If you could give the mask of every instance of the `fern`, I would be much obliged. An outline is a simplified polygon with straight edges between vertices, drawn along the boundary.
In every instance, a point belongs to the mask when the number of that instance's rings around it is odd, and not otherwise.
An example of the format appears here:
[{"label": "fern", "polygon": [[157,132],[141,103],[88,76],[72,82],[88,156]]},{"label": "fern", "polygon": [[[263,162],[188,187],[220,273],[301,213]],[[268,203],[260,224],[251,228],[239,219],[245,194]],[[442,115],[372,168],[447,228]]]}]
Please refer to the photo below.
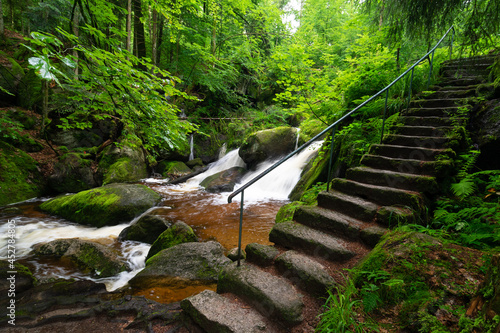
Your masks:
[{"label": "fern", "polygon": [[468,178],[464,178],[458,183],[451,184],[451,187],[453,194],[462,200],[468,197],[474,193],[476,189],[476,185],[472,179]]}]

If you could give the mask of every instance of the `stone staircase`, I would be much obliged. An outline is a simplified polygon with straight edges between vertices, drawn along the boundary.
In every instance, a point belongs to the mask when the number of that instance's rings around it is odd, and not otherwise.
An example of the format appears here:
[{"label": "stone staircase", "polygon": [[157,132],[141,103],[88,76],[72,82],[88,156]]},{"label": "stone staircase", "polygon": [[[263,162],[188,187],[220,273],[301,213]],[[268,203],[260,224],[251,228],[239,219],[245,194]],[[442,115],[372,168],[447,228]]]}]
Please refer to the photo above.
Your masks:
[{"label": "stone staircase", "polygon": [[268,239],[276,245],[249,244],[246,248],[247,258],[239,268],[234,264],[227,267],[220,275],[216,293],[208,290],[180,302],[186,316],[192,319],[191,331],[224,332],[313,332],[327,290],[343,279],[343,268],[351,268],[373,248],[388,228],[406,223],[417,223],[427,220],[429,201],[439,190],[440,180],[453,169],[453,160],[456,150],[462,148],[463,138],[458,128],[466,122],[467,100],[474,97],[487,76],[494,57],[477,57],[447,62],[441,69],[442,82],[433,88],[433,93],[413,100],[407,111],[400,116],[398,125],[384,137],[383,144],[374,144],[362,160],[362,166],[349,169],[345,179],[334,179],[331,183],[331,190],[317,195],[318,206],[301,206],[295,213],[292,221],[275,224]]}]

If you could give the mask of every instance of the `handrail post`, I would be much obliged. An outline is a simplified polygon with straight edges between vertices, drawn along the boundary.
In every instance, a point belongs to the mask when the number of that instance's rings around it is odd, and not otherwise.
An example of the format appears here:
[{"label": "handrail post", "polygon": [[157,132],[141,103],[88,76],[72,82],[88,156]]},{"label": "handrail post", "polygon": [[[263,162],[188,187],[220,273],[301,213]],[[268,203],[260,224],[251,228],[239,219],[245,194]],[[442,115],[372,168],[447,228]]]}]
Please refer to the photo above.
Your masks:
[{"label": "handrail post", "polygon": [[329,165],[327,179],[327,193],[329,190],[330,185],[332,168],[333,158],[333,152],[334,138],[336,127],[335,125],[332,129],[331,135],[330,152]]},{"label": "handrail post", "polygon": [[430,62],[429,77],[428,75],[427,89],[429,88],[431,77],[433,69],[433,65],[434,51],[432,51]]},{"label": "handrail post", "polygon": [[408,113],[412,92],[412,85],[414,74],[414,68],[412,68],[411,75],[410,83],[409,88],[408,98],[407,102],[407,106],[406,110]]},{"label": "handrail post", "polygon": [[386,116],[388,101],[388,99],[389,87],[386,91],[385,102],[383,118],[382,129],[381,133],[380,144],[382,144],[383,137],[384,133],[384,129],[385,125]]},{"label": "handrail post", "polygon": [[237,263],[238,268],[240,265],[241,252],[242,234],[243,215],[244,199],[244,191],[242,191],[241,194],[240,211],[239,230],[238,248]]}]

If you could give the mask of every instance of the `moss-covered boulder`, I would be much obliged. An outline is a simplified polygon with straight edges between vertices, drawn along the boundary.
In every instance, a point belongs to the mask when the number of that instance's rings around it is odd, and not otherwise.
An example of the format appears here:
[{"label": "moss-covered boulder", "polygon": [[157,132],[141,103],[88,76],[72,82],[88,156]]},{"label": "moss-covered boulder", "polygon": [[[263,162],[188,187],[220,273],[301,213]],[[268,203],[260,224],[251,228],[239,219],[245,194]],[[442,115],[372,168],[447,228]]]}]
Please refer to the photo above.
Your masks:
[{"label": "moss-covered boulder", "polygon": [[[20,293],[33,287],[37,281],[29,269],[29,268],[17,262],[12,263],[5,260],[0,260],[0,291],[3,295],[8,296],[9,290],[13,290],[16,293]],[[10,273],[8,272],[15,271],[15,274]],[[14,274],[15,278],[11,279]]]},{"label": "moss-covered boulder", "polygon": [[175,178],[187,175],[187,174],[191,173],[192,170],[184,163],[180,161],[162,161],[158,164],[157,168],[157,172],[161,174],[165,177],[173,177]]},{"label": "moss-covered boulder", "polygon": [[120,234],[118,238],[121,240],[132,240],[152,244],[158,237],[161,234],[171,226],[172,222],[159,215],[156,215],[154,210],[143,215],[136,221],[131,225],[123,230]]},{"label": "moss-covered boulder", "polygon": [[260,131],[252,134],[246,138],[244,144],[240,147],[239,154],[249,168],[253,168],[258,164],[268,159],[279,158],[293,151],[295,147],[297,139],[298,131],[296,128],[288,127],[276,127],[278,128]]},{"label": "moss-covered boulder", "polygon": [[315,153],[311,159],[308,162],[302,171],[300,179],[297,183],[294,188],[289,195],[289,199],[293,201],[298,201],[304,193],[307,190],[314,184],[321,181],[326,183],[327,179],[329,154],[321,154]]},{"label": "moss-covered boulder", "polygon": [[141,147],[140,141],[125,141],[117,145],[113,144],[105,148],[100,156],[99,167],[99,173],[102,177],[102,184],[136,182],[148,176],[147,164],[144,152]]},{"label": "moss-covered boulder", "polygon": [[246,168],[236,167],[232,167],[232,168],[219,172],[208,177],[203,180],[200,184],[200,186],[205,188],[206,191],[212,193],[229,192],[233,191],[234,187],[238,181],[240,181],[246,171]]},{"label": "moss-covered boulder", "polygon": [[98,243],[79,239],[60,239],[45,243],[41,243],[33,245],[33,253],[38,256],[48,256],[58,258],[66,258],[72,261],[79,268],[93,277],[108,277],[116,275],[121,272],[129,269],[128,265],[120,259],[119,255],[111,250],[107,247]]},{"label": "moss-covered boulder", "polygon": [[289,221],[292,221],[295,212],[299,207],[304,206],[304,203],[299,201],[296,201],[286,204],[281,207],[280,208],[276,216],[275,222],[278,223]]},{"label": "moss-covered boulder", "polygon": [[54,172],[49,177],[48,183],[51,189],[59,193],[67,193],[69,192],[74,193],[90,189],[99,186],[94,176],[94,173],[92,169],[92,162],[90,159],[86,159],[84,154],[73,153],[69,153],[60,157],[58,162],[54,166]]},{"label": "moss-covered boulder", "polygon": [[162,286],[183,285],[194,285],[202,283],[215,283],[221,270],[232,261],[224,255],[224,249],[221,244],[213,241],[201,243],[194,242],[179,244],[170,248],[161,251],[154,256],[147,260],[145,268],[128,282],[134,288],[146,289],[153,286],[158,287]]},{"label": "moss-covered boulder", "polygon": [[10,203],[18,202],[42,195],[45,190],[45,184],[37,163],[34,159],[24,152],[0,140],[0,206],[6,205]]},{"label": "moss-covered boulder", "polygon": [[158,203],[161,199],[160,195],[143,185],[135,184],[112,184],[105,186],[77,193],[72,195],[60,196],[45,202],[40,207],[41,209],[52,214],[57,215],[74,222],[91,225],[98,227],[117,224],[131,221],[132,219]]},{"label": "moss-covered boulder", "polygon": [[493,169],[500,169],[500,155],[498,149],[500,142],[500,99],[496,99],[482,103],[478,111],[472,114],[470,124],[472,141],[477,144],[481,153],[478,158],[477,165],[480,169],[492,170]]},{"label": "moss-covered boulder", "polygon": [[477,294],[486,278],[487,264],[485,253],[474,249],[463,247],[417,232],[393,231],[386,234],[371,253],[367,255],[353,272],[352,278],[362,297],[363,307],[375,321],[387,318],[387,314],[391,314],[390,322],[384,322],[398,332],[447,332],[451,331],[464,332],[473,331],[474,322],[485,325],[481,312],[469,312],[471,302]]},{"label": "moss-covered boulder", "polygon": [[197,242],[198,239],[192,228],[183,222],[178,222],[166,230],[155,240],[150,249],[147,255],[146,260],[152,257],[162,250],[172,247],[179,244],[193,242]]}]

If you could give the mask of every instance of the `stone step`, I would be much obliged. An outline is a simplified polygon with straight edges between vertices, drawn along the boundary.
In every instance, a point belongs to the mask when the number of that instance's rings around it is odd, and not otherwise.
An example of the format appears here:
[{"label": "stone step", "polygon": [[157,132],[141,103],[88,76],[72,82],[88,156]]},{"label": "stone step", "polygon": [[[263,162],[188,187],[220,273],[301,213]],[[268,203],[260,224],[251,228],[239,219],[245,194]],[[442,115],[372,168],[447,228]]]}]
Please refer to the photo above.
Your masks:
[{"label": "stone step", "polygon": [[326,231],[334,234],[343,236],[350,239],[358,239],[360,231],[364,224],[359,220],[343,214],[337,211],[317,206],[300,206],[295,212],[293,217],[294,221],[318,230]]},{"label": "stone step", "polygon": [[450,117],[458,113],[459,107],[455,106],[453,107],[449,107],[429,107],[409,108],[404,114],[404,116],[429,117]]},{"label": "stone step", "polygon": [[306,226],[301,224],[289,221],[275,224],[270,233],[269,240],[274,243],[290,249],[299,249],[313,256],[332,261],[345,261],[356,255],[346,248],[344,241],[318,230]]},{"label": "stone step", "polygon": [[[334,209],[339,212],[344,214],[364,221],[375,222],[385,225],[390,225],[395,220],[409,223],[414,220],[412,210],[396,207],[379,206],[373,202],[366,200],[356,196],[352,196],[341,192],[331,190],[328,192],[324,191],[319,193],[317,198],[319,206],[329,209]],[[363,234],[363,229],[360,233]]]},{"label": "stone step", "polygon": [[410,191],[430,193],[434,193],[438,190],[438,186],[435,177],[424,175],[418,175],[414,174],[397,172],[388,170],[383,170],[366,167],[355,167],[347,170],[346,179],[352,180],[357,182],[381,186],[386,186]]},{"label": "stone step", "polygon": [[437,149],[417,147],[401,146],[396,145],[380,144],[373,144],[370,148],[369,153],[373,155],[380,155],[386,157],[402,159],[406,159],[426,161],[431,161],[435,160],[439,155],[441,159],[454,159],[456,155],[454,151],[448,148],[446,149]]},{"label": "stone step", "polygon": [[336,282],[330,275],[327,269],[321,264],[305,255],[293,250],[285,252],[276,258],[275,265],[282,276],[288,279],[305,291],[317,297],[323,297],[327,295],[327,291],[334,286]]},{"label": "stone step", "polygon": [[485,78],[487,78],[490,73],[491,69],[489,67],[492,65],[483,64],[484,67],[480,68],[465,66],[467,67],[463,67],[455,66],[454,68],[450,67],[441,70],[441,78],[445,78],[449,77],[456,78],[471,76],[479,76]]},{"label": "stone step", "polygon": [[463,103],[463,100],[458,98],[449,98],[436,99],[428,96],[427,98],[421,99],[415,99],[410,102],[410,108],[431,108],[448,109],[452,110],[455,109]]},{"label": "stone step", "polygon": [[428,98],[438,99],[443,98],[464,98],[476,96],[476,92],[479,86],[480,85],[472,85],[470,86],[455,86],[433,87],[430,89],[437,90],[432,94],[426,97]]},{"label": "stone step", "polygon": [[383,142],[385,144],[398,146],[419,147],[427,148],[431,149],[454,148],[458,142],[455,138],[451,137],[416,136],[395,134],[388,134],[384,135]]},{"label": "stone step", "polygon": [[405,126],[399,125],[393,127],[393,130],[402,135],[415,136],[439,137],[442,137],[453,130],[453,127],[449,126],[438,127],[428,126]]},{"label": "stone step", "polygon": [[464,76],[460,78],[442,78],[442,80],[436,85],[441,86],[447,86],[451,85],[456,86],[464,86],[475,85],[483,83],[487,81],[487,78],[485,78],[477,76]]},{"label": "stone step", "polygon": [[336,178],[331,181],[332,189],[354,196],[358,196],[362,198],[376,203],[382,206],[392,206],[409,207],[413,209],[418,213],[425,207],[424,197],[420,193],[411,191],[405,190],[384,186],[374,185],[357,182],[352,180]]},{"label": "stone step", "polygon": [[225,267],[219,276],[217,288],[217,293],[232,293],[240,297],[251,305],[265,317],[274,320],[278,320],[289,326],[298,325],[303,319],[302,313],[304,306],[302,296],[286,279],[273,275],[249,264],[243,264],[238,267],[235,263]]},{"label": "stone step", "polygon": [[454,165],[452,160],[428,161],[423,161],[419,159],[405,159],[389,157],[379,155],[365,154],[361,161],[362,165],[376,169],[390,170],[398,172],[436,176],[440,176],[446,174]]},{"label": "stone step", "polygon": [[477,69],[487,68],[492,65],[495,61],[499,55],[489,55],[487,56],[479,56],[457,59],[449,60],[442,63],[441,70],[446,70],[456,68],[462,68],[466,67],[471,68],[479,68]]},{"label": "stone step", "polygon": [[246,333],[269,332],[276,332],[266,324],[263,316],[251,307],[247,307],[243,308],[238,304],[210,290],[205,290],[198,294],[187,298],[181,301],[181,306],[184,312],[190,316],[193,321],[203,328],[206,332],[211,333],[225,332],[232,333]]},{"label": "stone step", "polygon": [[433,126],[435,127],[452,126],[455,124],[459,125],[463,125],[467,119],[462,117],[453,118],[429,116],[425,117],[413,116],[403,116],[398,119],[402,124],[412,126]]}]

